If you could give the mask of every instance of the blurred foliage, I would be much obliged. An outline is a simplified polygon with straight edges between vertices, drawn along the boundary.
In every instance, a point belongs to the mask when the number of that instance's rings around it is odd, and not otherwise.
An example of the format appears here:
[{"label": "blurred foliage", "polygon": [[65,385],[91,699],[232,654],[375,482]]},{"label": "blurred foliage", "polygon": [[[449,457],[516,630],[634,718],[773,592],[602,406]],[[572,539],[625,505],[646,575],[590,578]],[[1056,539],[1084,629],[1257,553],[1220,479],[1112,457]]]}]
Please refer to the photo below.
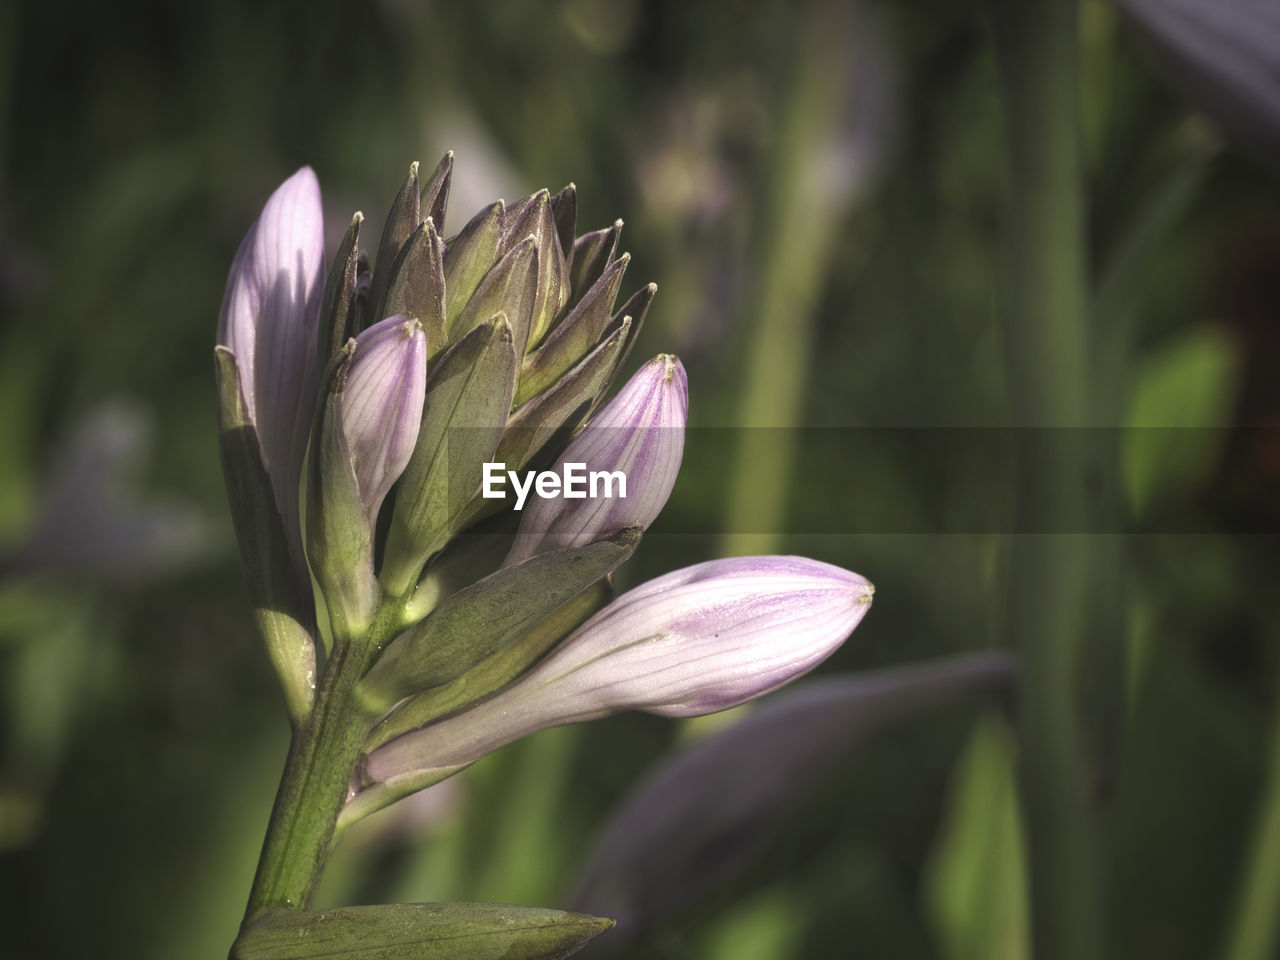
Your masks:
[{"label": "blurred foliage", "polygon": [[[661,287],[633,365],[662,349],[680,351],[689,372],[694,426],[753,426],[742,411],[783,410],[783,426],[999,426],[1006,423],[1001,345],[993,305],[1000,236],[1001,122],[993,56],[983,23],[969,4],[798,3],[552,2],[251,4],[83,3],[75,8],[11,0],[0,7],[0,664],[4,664],[0,770],[0,957],[222,957],[236,932],[285,749],[287,726],[265,658],[255,644],[227,519],[214,432],[211,343],[225,276],[240,237],[273,187],[304,162],[318,169],[334,232],[362,205],[375,232],[409,161],[458,151],[452,228],[484,200],[577,181],[583,229],[624,217],[633,264],[623,295],[651,278]],[[1280,192],[1272,165],[1234,150],[1166,86],[1159,64],[1108,3],[1084,4],[1084,102],[1098,341],[1122,323],[1126,348],[1107,354],[1102,426],[1216,427],[1128,452],[1130,489],[1144,508],[1122,555],[1129,591],[1119,627],[1132,656],[1120,746],[1096,785],[1106,824],[1108,925],[1115,956],[1213,956],[1232,911],[1267,764],[1277,689],[1280,378]],[[899,726],[866,743],[727,886],[697,901],[629,955],[652,957],[972,957],[982,924],[1018,925],[965,886],[1012,882],[1014,838],[981,798],[1006,797],[1010,743],[958,706]],[[360,827],[334,857],[322,904],[462,898],[562,907],[609,811],[677,738],[677,724],[625,715],[583,728],[541,733]],[[914,464],[904,444],[807,452],[802,440],[771,484],[780,515],[768,549],[806,554],[866,573],[879,587],[873,614],[823,671],[849,671],[1002,644],[1002,539],[995,533],[933,533],[940,503],[1007,486],[1000,461],[961,478]],[[153,451],[138,483],[145,495],[179,498],[209,521],[204,549],[131,582],[48,561],[36,572],[13,560],[45,501],[58,437],[88,412],[123,395],[154,417]],[[726,499],[757,476],[727,458],[685,469],[665,515],[618,581],[624,586],[715,554],[732,527]],[[917,533],[776,533],[824,508],[805,477],[818,470],[878,494],[852,508],[906,518]],[[769,291],[776,258],[801,256],[810,279],[799,302]],[[805,73],[817,37],[839,68]],[[1185,162],[1178,203],[1149,213]],[[759,342],[781,343],[786,356],[755,355]]]}]

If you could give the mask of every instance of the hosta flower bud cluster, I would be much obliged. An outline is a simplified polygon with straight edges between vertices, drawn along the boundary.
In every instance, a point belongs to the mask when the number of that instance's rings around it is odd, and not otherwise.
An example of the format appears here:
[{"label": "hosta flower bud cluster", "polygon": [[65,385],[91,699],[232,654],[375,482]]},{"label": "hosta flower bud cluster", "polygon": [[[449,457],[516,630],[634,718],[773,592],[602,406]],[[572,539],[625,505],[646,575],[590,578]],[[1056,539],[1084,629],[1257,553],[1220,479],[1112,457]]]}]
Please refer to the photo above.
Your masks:
[{"label": "hosta flower bud cluster", "polygon": [[[674,488],[683,450],[689,388],[680,361],[665,354],[643,365],[610,402],[604,396],[634,341],[656,289],[651,283],[617,306],[630,257],[618,252],[621,223],[577,236],[575,187],[485,207],[447,241],[441,236],[452,170],[450,154],[424,179],[414,164],[388,215],[371,261],[362,249],[364,217],[356,213],[326,275],[319,185],[309,168],[297,172],[271,196],[233,263],[219,325],[218,360],[223,462],[253,606],[296,725],[312,723],[317,671],[355,670],[344,690],[369,733],[354,791],[386,791],[388,780],[417,784],[535,728],[632,708],[680,716],[724,708],[772,689],[811,667],[835,649],[866,611],[871,587],[858,576],[808,560],[751,557],[681,570],[609,603],[609,576],[632,552]],[[536,467],[579,467],[626,477],[625,496],[533,500],[519,513],[480,492],[486,463],[516,474]]]}]

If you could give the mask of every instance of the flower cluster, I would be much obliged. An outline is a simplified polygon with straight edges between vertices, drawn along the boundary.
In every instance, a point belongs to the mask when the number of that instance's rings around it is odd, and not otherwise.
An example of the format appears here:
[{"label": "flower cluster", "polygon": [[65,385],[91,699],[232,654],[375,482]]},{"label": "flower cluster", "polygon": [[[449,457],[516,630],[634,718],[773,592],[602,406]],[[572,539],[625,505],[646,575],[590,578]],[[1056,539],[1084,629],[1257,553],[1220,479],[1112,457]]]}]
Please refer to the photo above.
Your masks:
[{"label": "flower cluster", "polygon": [[[239,249],[229,277],[219,327],[217,352],[224,470],[254,610],[296,725],[306,728],[325,696],[347,696],[360,731],[348,800],[360,811],[422,786],[531,731],[635,708],[671,717],[719,711],[775,689],[818,664],[846,638],[868,609],[873,588],[856,574],[800,557],[756,557],[714,561],[676,571],[611,600],[610,575],[630,554],[673,490],[683,451],[689,393],[684,368],[669,354],[649,360],[608,403],[602,401],[636,337],[657,287],[649,284],[616,306],[630,256],[617,250],[621,223],[576,237],[576,189],[487,206],[448,242],[440,236],[453,164],[451,154],[424,180],[415,164],[388,217],[372,265],[359,248],[363,218],[356,214],[326,276],[319,183],[310,169],[301,169],[273,194]],[[626,476],[626,497],[534,498],[521,512],[480,494],[483,466],[499,462],[512,472],[571,464]],[[349,684],[324,679],[346,669]]]}]

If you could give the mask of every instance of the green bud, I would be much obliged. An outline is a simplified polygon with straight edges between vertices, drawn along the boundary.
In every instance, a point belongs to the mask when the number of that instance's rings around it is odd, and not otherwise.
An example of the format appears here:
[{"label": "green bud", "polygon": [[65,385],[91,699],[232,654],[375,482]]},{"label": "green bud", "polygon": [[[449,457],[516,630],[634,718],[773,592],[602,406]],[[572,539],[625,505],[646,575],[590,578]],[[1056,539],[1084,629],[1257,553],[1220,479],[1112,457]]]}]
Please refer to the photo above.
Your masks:
[{"label": "green bud", "polygon": [[399,483],[381,571],[382,582],[391,596],[403,596],[414,584],[425,562],[448,541],[465,509],[480,486],[483,462],[491,460],[501,438],[513,394],[517,363],[512,331],[504,313],[500,313],[478,326],[441,357],[429,376],[418,442]]},{"label": "green bud", "polygon": [[631,555],[641,536],[639,528],[627,528],[609,538],[575,548],[544,553],[498,571],[449,597],[422,621],[392,641],[359,686],[365,702],[388,707],[407,696],[447,683],[498,653],[538,625],[562,605],[610,573]]},{"label": "green bud", "polygon": [[324,601],[335,636],[347,638],[366,633],[380,593],[373,575],[372,529],[360,496],[352,453],[343,429],[342,394],[357,343],[353,338],[335,355],[323,380],[315,425],[312,432],[308,461],[304,535],[309,566]]},{"label": "green bud", "polygon": [[611,323],[600,343],[552,387],[521,405],[510,418],[507,427],[493,459],[507,463],[508,469],[519,470],[529,464],[538,452],[555,438],[565,441],[583,420],[613,375],[626,343],[631,326],[631,319],[624,317]]},{"label": "green bud", "polygon": [[428,218],[412,234],[400,252],[393,267],[383,310],[387,316],[402,314],[419,320],[426,334],[429,366],[433,357],[443,351],[446,345],[445,326],[445,282],[443,269],[444,245],[437,233],[433,219]]},{"label": "green bud", "polygon": [[327,278],[319,316],[319,370],[325,369],[332,357],[355,331],[352,316],[356,293],[359,255],[358,244],[360,227],[363,220],[362,213],[356,212],[334,258]]},{"label": "green bud", "polygon": [[619,370],[624,367],[636,342],[649,308],[657,291],[657,285],[651,282],[631,296],[621,309],[614,313],[613,323],[618,324],[630,319],[630,329],[619,357],[611,373],[604,383],[591,408],[592,412],[602,403]]},{"label": "green bud", "polygon": [[611,264],[582,299],[554,329],[539,348],[525,356],[515,399],[517,405],[548,388],[575,365],[598,343],[603,332],[610,321],[615,300],[631,256],[625,253]]},{"label": "green bud", "polygon": [[463,228],[462,232],[447,244],[444,266],[446,289],[446,329],[453,331],[457,319],[497,259],[504,218],[504,203],[499,200],[482,210]]},{"label": "green bud", "polygon": [[568,305],[572,307],[577,304],[602,275],[608,265],[616,259],[616,253],[623,222],[619,218],[612,227],[585,234],[575,240],[572,250],[569,273],[572,295]]},{"label": "green bud", "polygon": [[564,257],[567,271],[571,262],[576,229],[577,209],[576,184],[570,183],[555,196],[550,201],[561,251]]},{"label": "green bud", "polygon": [[269,913],[244,927],[231,952],[231,960],[308,960],[322,957],[331,960],[553,960],[566,957],[613,925],[611,920],[555,910],[485,903],[428,903],[420,904],[390,904],[339,908],[318,914],[290,909]]},{"label": "green bud", "polygon": [[310,713],[314,696],[316,665],[315,641],[309,625],[313,618],[289,555],[283,525],[275,503],[271,482],[261,461],[260,446],[240,391],[235,357],[226,347],[216,347],[215,354],[220,420],[220,451],[230,505],[255,620],[272,665],[280,680],[291,719],[298,724]]},{"label": "green bud", "polygon": [[466,306],[449,329],[451,342],[465,335],[473,328],[501,312],[505,313],[511,328],[517,356],[521,356],[528,336],[535,302],[537,254],[535,243],[532,239],[527,239],[512,248],[488,271]]},{"label": "green bud", "polygon": [[526,349],[531,349],[540,342],[566,304],[569,294],[567,265],[562,251],[548,192],[544,189],[533,195],[518,208],[508,209],[501,247],[508,249],[527,238],[532,238],[537,250],[536,278],[531,321]]},{"label": "green bud", "polygon": [[425,219],[430,219],[437,225],[437,229],[443,229],[454,161],[453,150],[446,153],[432,173],[423,184],[420,202],[420,214]]},{"label": "green bud", "polygon": [[369,301],[373,312],[365,319],[371,325],[390,315],[385,309],[385,301],[388,287],[399,252],[421,223],[418,166],[416,161],[411,164],[408,176],[397,195],[385,222],[375,260]]}]

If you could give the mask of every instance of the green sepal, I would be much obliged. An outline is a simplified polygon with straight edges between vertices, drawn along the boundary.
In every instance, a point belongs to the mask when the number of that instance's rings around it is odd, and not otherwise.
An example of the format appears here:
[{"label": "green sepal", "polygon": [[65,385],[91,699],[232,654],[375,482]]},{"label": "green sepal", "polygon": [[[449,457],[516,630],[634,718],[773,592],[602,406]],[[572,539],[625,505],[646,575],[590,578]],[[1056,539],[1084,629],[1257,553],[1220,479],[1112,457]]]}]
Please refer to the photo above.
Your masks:
[{"label": "green sepal", "polygon": [[327,609],[335,640],[352,638],[366,633],[381,594],[373,574],[373,529],[360,498],[352,455],[341,426],[343,395],[348,371],[357,346],[352,338],[337,352],[322,380],[317,415],[312,432],[308,457],[304,537],[310,569]]},{"label": "green sepal", "polygon": [[515,398],[517,405],[548,388],[576,364],[599,342],[601,335],[612,318],[614,303],[630,258],[628,254],[624,254],[611,264],[583,298],[554,329],[538,349],[525,356]]},{"label": "green sepal", "polygon": [[521,405],[510,418],[493,459],[507,463],[507,470],[521,470],[554,438],[568,439],[568,435],[579,426],[613,375],[631,328],[631,318],[624,317],[611,323],[599,345],[549,389]]},{"label": "green sepal", "polygon": [[428,363],[445,348],[445,284],[443,268],[444,245],[436,230],[435,221],[429,217],[414,231],[397,256],[389,283],[383,311],[388,317],[402,314],[420,320],[426,336]]},{"label": "green sepal", "polygon": [[461,232],[447,244],[444,266],[446,289],[446,329],[453,331],[456,321],[497,259],[500,238],[505,217],[503,201],[499,200],[477,213]]},{"label": "green sepal", "polygon": [[613,599],[614,593],[610,577],[604,577],[564,603],[534,627],[500,651],[448,683],[407,699],[379,724],[370,735],[364,750],[366,754],[399,736],[469,707],[508,686],[539,661],[566,637]]},{"label": "green sepal", "polygon": [[369,302],[374,311],[368,319],[371,326],[390,314],[385,312],[384,305],[388,287],[399,252],[421,223],[418,166],[416,161],[410,165],[409,174],[396,197],[386,219],[375,259]]},{"label": "green sepal", "polygon": [[431,614],[391,642],[359,685],[360,697],[369,704],[389,707],[403,698],[448,683],[497,654],[531,630],[563,604],[612,572],[633,553],[642,533],[638,528],[627,528],[609,537],[583,546],[542,554],[498,571],[447,598]]},{"label": "green sepal", "polygon": [[572,291],[568,306],[575,306],[600,277],[608,265],[616,259],[616,253],[623,223],[619,218],[611,227],[585,234],[575,240],[570,261],[569,277]]},{"label": "green sepal", "polygon": [[533,195],[518,211],[508,210],[504,231],[503,247],[511,247],[531,236],[536,248],[536,276],[529,331],[526,341],[526,349],[531,349],[541,341],[568,300],[569,290],[567,265],[561,248],[548,192],[544,189]]},{"label": "green sepal", "polygon": [[570,183],[551,199],[551,208],[562,253],[565,259],[566,271],[570,268],[575,236],[577,215],[577,203],[576,184]]},{"label": "green sepal", "polygon": [[504,314],[499,313],[461,339],[442,356],[427,380],[423,417],[415,450],[399,481],[380,575],[389,595],[399,597],[412,587],[426,561],[447,542],[458,520],[481,484],[483,462],[491,459],[503,433],[514,390],[517,362],[512,330]]},{"label": "green sepal", "polygon": [[427,903],[344,907],[320,913],[286,910],[270,913],[245,926],[232,949],[230,960],[417,960],[557,960],[570,955],[614,924],[610,920],[556,910],[484,903]]},{"label": "green sepal", "polygon": [[505,313],[511,328],[517,357],[522,356],[529,333],[536,297],[537,248],[534,239],[527,239],[510,249],[486,274],[471,299],[448,329],[450,341],[458,340],[475,327],[488,320],[500,312]]},{"label": "green sepal", "polygon": [[420,201],[420,215],[425,219],[429,218],[436,224],[437,230],[443,230],[454,160],[453,150],[448,150],[432,172],[423,183]]},{"label": "green sepal", "polygon": [[315,639],[311,627],[313,611],[301,588],[302,575],[291,560],[281,517],[275,503],[270,479],[261,459],[259,441],[240,389],[236,358],[228,348],[215,347],[215,369],[219,400],[220,452],[226,488],[255,622],[266,646],[268,657],[281,683],[290,719],[298,726],[311,712],[315,691],[316,657]]},{"label": "green sepal", "polygon": [[363,214],[356,212],[332,262],[325,287],[320,310],[318,331],[319,369],[324,370],[333,356],[355,332],[352,314],[357,286],[359,254],[358,243]]}]

